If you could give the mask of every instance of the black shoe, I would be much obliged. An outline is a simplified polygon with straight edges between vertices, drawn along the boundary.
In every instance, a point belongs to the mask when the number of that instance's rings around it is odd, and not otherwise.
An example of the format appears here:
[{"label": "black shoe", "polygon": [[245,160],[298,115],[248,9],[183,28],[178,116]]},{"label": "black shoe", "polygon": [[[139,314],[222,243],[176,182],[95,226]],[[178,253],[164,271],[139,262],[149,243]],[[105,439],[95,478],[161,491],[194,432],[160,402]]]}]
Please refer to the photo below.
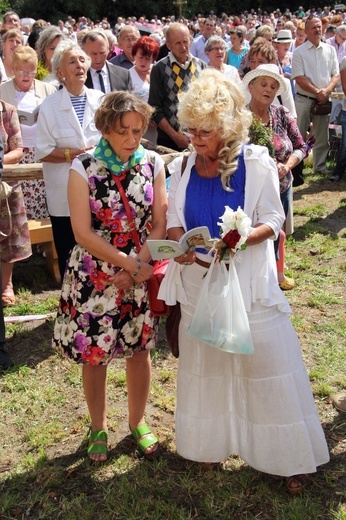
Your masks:
[{"label": "black shoe", "polygon": [[342,177],[338,175],[332,175],[329,180],[333,182],[337,182],[341,181]]},{"label": "black shoe", "polygon": [[7,352],[2,348],[0,348],[0,370],[7,370],[13,367],[14,365],[14,363]]}]

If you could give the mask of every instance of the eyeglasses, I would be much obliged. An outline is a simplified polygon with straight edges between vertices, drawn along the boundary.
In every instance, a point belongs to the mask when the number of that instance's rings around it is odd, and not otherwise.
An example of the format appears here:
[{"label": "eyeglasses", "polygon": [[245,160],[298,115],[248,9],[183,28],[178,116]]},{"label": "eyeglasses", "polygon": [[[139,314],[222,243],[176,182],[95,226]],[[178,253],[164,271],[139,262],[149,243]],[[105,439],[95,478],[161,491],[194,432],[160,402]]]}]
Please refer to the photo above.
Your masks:
[{"label": "eyeglasses", "polygon": [[183,131],[184,135],[185,135],[191,139],[198,138],[205,141],[210,140],[216,137],[216,134],[212,135],[205,135],[209,133],[207,132],[202,130],[200,134],[196,134],[186,130]]},{"label": "eyeglasses", "polygon": [[215,47],[208,50],[211,51],[217,51],[224,52],[226,50],[225,47]]},{"label": "eyeglasses", "polygon": [[21,76],[34,76],[36,75],[36,71],[27,71],[19,70],[15,70],[16,73]]},{"label": "eyeglasses", "polygon": [[135,42],[140,38],[133,36],[134,37],[128,36],[122,38],[123,41],[131,42]]}]

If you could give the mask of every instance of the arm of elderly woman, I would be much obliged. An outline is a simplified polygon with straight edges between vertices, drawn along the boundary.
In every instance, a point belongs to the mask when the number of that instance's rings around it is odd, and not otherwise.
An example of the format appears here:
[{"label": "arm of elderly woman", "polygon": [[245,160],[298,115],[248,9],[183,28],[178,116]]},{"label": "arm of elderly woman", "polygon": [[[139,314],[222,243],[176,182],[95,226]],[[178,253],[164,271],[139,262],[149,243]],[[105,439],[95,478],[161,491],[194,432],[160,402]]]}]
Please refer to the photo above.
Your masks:
[{"label": "arm of elderly woman", "polygon": [[285,162],[277,162],[278,173],[280,178],[284,177],[287,174],[296,166],[301,162],[304,156],[305,143],[303,138],[301,135],[295,119],[288,111],[281,107],[281,110],[285,110],[282,116],[282,120],[286,129],[286,133],[293,146],[293,151],[292,153]]},{"label": "arm of elderly woman", "polygon": [[81,149],[77,148],[54,148],[50,154],[46,156],[41,159],[42,162],[55,163],[59,163],[66,162],[71,163],[74,158],[79,155],[93,148],[93,146],[89,146]]},{"label": "arm of elderly woman", "polygon": [[[153,269],[149,262],[151,258],[147,245],[143,243],[143,246],[137,258],[134,258],[122,252],[93,231],[92,227],[89,200],[89,188],[87,183],[79,173],[74,170],[70,170],[68,189],[68,196],[72,226],[77,243],[81,245],[93,255],[102,260],[122,268],[115,276],[109,279],[120,289],[128,289],[132,286],[134,282],[139,283],[152,277],[153,273]],[[152,209],[152,230],[150,234],[150,238],[164,238],[166,231],[166,224],[165,215],[167,207],[165,187],[165,174],[163,168],[155,179],[154,186],[154,201]],[[140,258],[140,269],[138,269],[138,258]],[[137,272],[135,279],[132,275]]]},{"label": "arm of elderly woman", "polygon": [[3,133],[3,139],[6,144],[5,150],[7,150],[4,155],[3,164],[14,164],[18,163],[21,158],[23,154],[23,150],[22,139],[18,115],[16,110],[13,106],[3,103],[3,110],[1,113],[2,117]]},{"label": "arm of elderly woman", "polygon": [[4,154],[4,158],[3,163],[6,164],[17,164],[21,158],[23,154],[23,148],[19,148],[19,147],[12,150],[11,150]]}]

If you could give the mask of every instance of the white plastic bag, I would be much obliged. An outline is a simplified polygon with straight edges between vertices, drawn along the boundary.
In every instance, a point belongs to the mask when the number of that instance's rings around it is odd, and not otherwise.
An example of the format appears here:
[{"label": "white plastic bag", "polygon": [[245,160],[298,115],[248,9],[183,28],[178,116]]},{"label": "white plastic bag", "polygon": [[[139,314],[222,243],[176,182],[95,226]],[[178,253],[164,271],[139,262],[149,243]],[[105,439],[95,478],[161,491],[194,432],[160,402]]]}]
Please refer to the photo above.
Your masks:
[{"label": "white plastic bag", "polygon": [[254,352],[254,348],[247,315],[245,308],[233,259],[230,259],[228,272],[224,262],[215,262],[215,256],[201,286],[194,315],[188,331],[189,335],[206,343],[211,346],[227,352],[241,354],[250,354]]}]

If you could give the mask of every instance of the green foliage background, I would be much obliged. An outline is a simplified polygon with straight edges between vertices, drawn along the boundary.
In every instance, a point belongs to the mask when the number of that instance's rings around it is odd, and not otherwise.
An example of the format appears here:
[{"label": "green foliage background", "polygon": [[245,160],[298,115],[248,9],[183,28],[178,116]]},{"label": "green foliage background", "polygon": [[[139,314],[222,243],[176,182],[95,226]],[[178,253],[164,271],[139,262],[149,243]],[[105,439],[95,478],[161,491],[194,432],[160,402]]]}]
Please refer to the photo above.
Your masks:
[{"label": "green foliage background", "polygon": [[[156,14],[160,17],[173,15],[178,16],[180,11],[176,0],[141,0],[140,4],[137,0],[128,0],[124,2],[120,0],[109,0],[105,2],[101,0],[64,0],[56,0],[52,2],[39,2],[35,0],[13,0],[9,2],[5,0],[0,0],[0,13],[4,13],[10,7],[16,11],[22,17],[42,18],[53,23],[57,22],[60,18],[65,20],[69,14],[75,18],[83,15],[95,21],[106,16],[111,22],[115,22],[118,16],[131,16],[151,18]],[[182,2],[182,16],[189,18],[200,13],[206,15],[212,12],[220,16],[224,12],[228,14],[238,14],[245,10],[261,8],[269,12],[277,8],[276,4],[271,4],[271,0],[264,5],[262,0],[242,0],[241,5],[231,0],[177,0]],[[293,11],[297,9],[299,4],[284,4]],[[320,5],[320,1],[316,1],[316,7]]]}]

